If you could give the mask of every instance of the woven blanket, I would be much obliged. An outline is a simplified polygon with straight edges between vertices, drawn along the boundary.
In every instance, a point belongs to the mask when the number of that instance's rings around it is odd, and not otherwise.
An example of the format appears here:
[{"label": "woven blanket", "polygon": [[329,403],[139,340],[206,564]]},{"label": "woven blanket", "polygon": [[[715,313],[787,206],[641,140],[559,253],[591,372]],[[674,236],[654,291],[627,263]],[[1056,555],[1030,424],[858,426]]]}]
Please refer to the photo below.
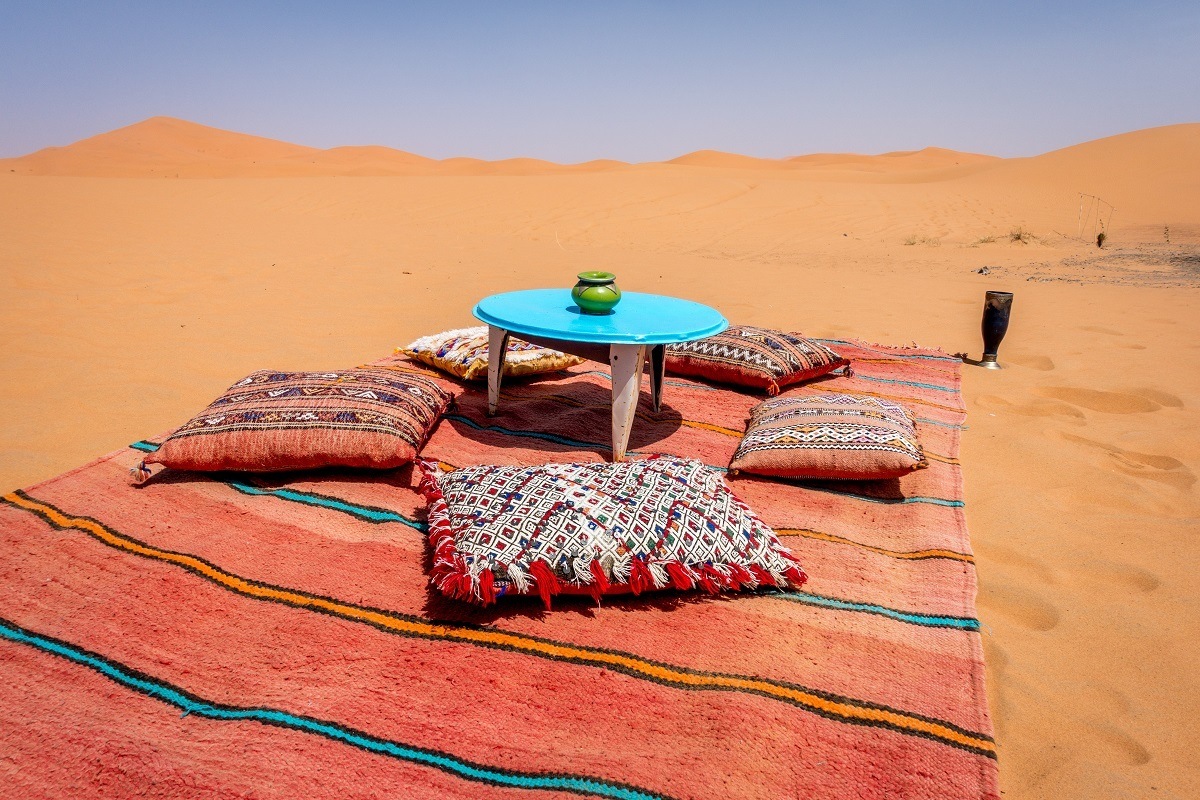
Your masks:
[{"label": "woven blanket", "polygon": [[[964,418],[957,361],[940,352],[833,342],[855,362],[856,376],[824,379],[789,392],[847,392],[899,400],[914,411],[931,466],[883,483],[794,483],[743,476],[729,479],[733,490],[781,534],[811,575],[802,592],[713,597],[696,593],[564,599],[548,614],[536,598],[480,609],[446,599],[429,586],[423,503],[411,472],[327,471],[268,476],[166,472],[140,487],[129,486],[127,472],[158,440],[145,440],[52,480],[2,497],[0,514],[0,797],[548,797],[565,793],[606,798],[997,798],[997,765],[985,695],[974,568],[963,511],[959,437]],[[506,384],[498,416],[487,418],[485,391],[466,390],[423,451],[443,467],[599,460],[608,457],[610,385],[607,368],[591,362],[538,380]],[[645,387],[630,445],[632,454],[670,453],[726,467],[757,395],[668,378],[662,412],[652,412]],[[376,363],[401,371],[431,371],[402,356]]]}]

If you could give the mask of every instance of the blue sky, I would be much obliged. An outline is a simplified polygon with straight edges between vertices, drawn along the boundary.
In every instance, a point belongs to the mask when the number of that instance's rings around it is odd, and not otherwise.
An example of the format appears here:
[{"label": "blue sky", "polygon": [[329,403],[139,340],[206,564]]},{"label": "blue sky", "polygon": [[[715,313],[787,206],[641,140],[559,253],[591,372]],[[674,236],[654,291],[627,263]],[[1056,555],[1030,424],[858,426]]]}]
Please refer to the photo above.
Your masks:
[{"label": "blue sky", "polygon": [[1200,2],[989,3],[971,2],[853,3],[502,3],[223,3],[22,2],[0,1],[0,156],[18,155],[162,115],[309,145],[382,144],[430,156],[539,157],[567,163],[603,157],[635,161],[666,159],[701,147],[772,157],[827,151],[878,152],[934,145],[1006,156],[1029,155],[1120,132],[1171,123],[1200,121]]}]

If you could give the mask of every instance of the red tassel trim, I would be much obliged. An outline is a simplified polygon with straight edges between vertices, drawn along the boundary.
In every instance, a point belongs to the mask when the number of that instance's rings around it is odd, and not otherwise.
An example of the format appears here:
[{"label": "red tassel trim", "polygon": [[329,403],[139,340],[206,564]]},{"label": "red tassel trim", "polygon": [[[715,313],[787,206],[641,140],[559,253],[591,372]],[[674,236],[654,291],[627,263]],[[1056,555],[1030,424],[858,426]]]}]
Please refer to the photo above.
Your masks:
[{"label": "red tassel trim", "polygon": [[720,573],[715,570],[711,564],[705,564],[699,571],[698,584],[706,591],[714,595],[720,592],[723,579]]},{"label": "red tassel trim", "polygon": [[807,579],[806,573],[797,565],[792,565],[785,569],[784,574],[793,589],[798,589],[806,583]]},{"label": "red tassel trim", "polygon": [[775,586],[775,581],[772,575],[765,569],[757,565],[750,565],[748,569],[753,575],[756,581],[759,586]]},{"label": "red tassel trim", "polygon": [[490,570],[484,570],[480,577],[480,592],[476,594],[466,561],[456,549],[447,505],[434,477],[439,469],[434,461],[418,460],[415,465],[423,472],[417,488],[428,503],[429,541],[434,550],[430,581],[449,598],[482,603],[494,602],[496,596],[493,577]]},{"label": "red tassel trim", "polygon": [[599,604],[600,598],[604,593],[608,592],[611,584],[607,577],[599,560],[592,560],[590,567],[590,571],[594,581],[589,586],[591,594]]},{"label": "red tassel trim", "polygon": [[546,609],[550,611],[552,595],[561,593],[561,585],[556,576],[548,564],[541,560],[534,560],[529,567],[529,572],[533,576],[539,596],[540,595]]},{"label": "red tassel trim", "polygon": [[631,571],[629,583],[629,588],[635,596],[648,589],[654,588],[654,583],[653,576],[643,558],[639,556],[635,556],[632,560],[631,565]]},{"label": "red tassel trim", "polygon": [[497,597],[494,582],[494,576],[491,568],[486,568],[479,574],[479,591],[480,597],[485,605],[489,605],[495,603]]},{"label": "red tassel trim", "polygon": [[737,590],[743,586],[753,586],[756,582],[754,576],[746,569],[737,564],[731,563],[726,566],[730,573],[729,580],[729,588],[733,590]]},{"label": "red tassel trim", "polygon": [[687,571],[683,564],[677,561],[664,562],[664,566],[670,578],[670,585],[677,590],[684,591],[692,589],[695,585],[694,581]]}]

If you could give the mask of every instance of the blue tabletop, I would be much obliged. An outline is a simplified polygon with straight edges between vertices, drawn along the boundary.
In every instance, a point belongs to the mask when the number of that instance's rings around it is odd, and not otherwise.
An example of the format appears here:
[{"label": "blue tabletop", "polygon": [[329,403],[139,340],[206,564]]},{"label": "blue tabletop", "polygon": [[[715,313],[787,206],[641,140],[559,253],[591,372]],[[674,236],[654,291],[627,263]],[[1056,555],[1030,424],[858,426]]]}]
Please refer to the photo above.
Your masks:
[{"label": "blue tabletop", "polygon": [[584,314],[574,302],[569,289],[534,289],[492,295],[480,301],[473,310],[474,316],[481,321],[515,333],[569,341],[602,344],[663,344],[690,341],[720,333],[728,327],[728,322],[718,311],[706,305],[673,297],[624,291],[620,301],[610,314],[602,315]]}]

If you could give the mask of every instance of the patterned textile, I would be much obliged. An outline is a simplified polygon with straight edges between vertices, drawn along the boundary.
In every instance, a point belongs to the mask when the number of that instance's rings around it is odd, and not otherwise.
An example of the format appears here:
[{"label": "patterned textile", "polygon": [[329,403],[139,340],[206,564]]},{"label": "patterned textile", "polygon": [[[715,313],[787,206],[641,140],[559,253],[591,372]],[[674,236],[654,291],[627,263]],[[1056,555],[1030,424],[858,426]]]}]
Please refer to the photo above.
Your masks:
[{"label": "patterned textile", "polygon": [[[856,375],[836,380],[840,393],[887,398],[912,409],[930,466],[889,482],[789,482],[743,474],[731,486],[802,562],[809,578],[801,590],[744,592],[711,599],[692,593],[652,592],[604,599],[557,596],[552,614],[531,596],[482,607],[449,599],[429,585],[427,504],[408,469],[255,474],[188,474],[130,489],[120,479],[162,440],[142,440],[35,486],[0,497],[0,763],[9,796],[38,798],[156,796],[440,800],[658,799],[803,800],[1000,800],[971,538],[963,505],[963,479],[977,476],[959,457],[965,410],[960,390],[962,361],[935,350],[836,341],[837,351],[855,360]],[[611,391],[606,368],[589,362],[552,383],[510,385],[499,415],[489,418],[483,388],[464,388],[420,454],[443,468],[608,461]],[[718,470],[728,464],[758,397],[680,378],[666,385],[663,412],[654,413],[645,381],[630,451],[698,459]],[[393,373],[425,375],[432,370],[402,355],[381,360]],[[829,393],[828,384],[795,387],[788,395]]]},{"label": "patterned textile", "polygon": [[[487,380],[489,337],[486,325],[449,331],[420,338],[400,350],[413,358],[466,380]],[[584,359],[523,341],[515,336],[510,336],[507,347],[503,375],[507,377],[546,373],[560,370],[580,364]]]},{"label": "patterned textile", "polygon": [[453,397],[429,377],[381,368],[363,367],[331,372],[293,372],[257,371],[232,386],[198,415],[172,433],[133,473],[136,483],[146,480],[150,474],[146,464],[159,463],[171,468],[198,471],[281,471],[327,466],[394,468],[412,461]]},{"label": "patterned textile", "polygon": [[731,493],[718,473],[696,460],[654,458],[614,464],[548,464],[532,467],[476,466],[438,477],[437,465],[421,462],[426,475],[420,487],[429,501],[430,540],[435,549],[431,581],[446,595],[487,605],[506,594],[539,594],[549,609],[551,596],[560,592],[600,594],[700,587],[712,593],[762,585],[798,589],[807,578],[793,557],[780,545],[775,533]]},{"label": "patterned textile", "polygon": [[666,370],[675,374],[701,377],[720,382],[763,389],[771,396],[777,395],[782,387],[819,377],[841,367],[849,368],[850,362],[822,343],[793,334],[749,326],[734,326],[717,335],[690,342],[668,345],[666,349]]},{"label": "patterned textile", "polygon": [[841,394],[781,398],[766,401],[752,409],[747,429],[730,464],[731,471],[741,471],[771,476],[863,480],[893,478],[927,466],[911,415],[902,405],[884,399]]}]

